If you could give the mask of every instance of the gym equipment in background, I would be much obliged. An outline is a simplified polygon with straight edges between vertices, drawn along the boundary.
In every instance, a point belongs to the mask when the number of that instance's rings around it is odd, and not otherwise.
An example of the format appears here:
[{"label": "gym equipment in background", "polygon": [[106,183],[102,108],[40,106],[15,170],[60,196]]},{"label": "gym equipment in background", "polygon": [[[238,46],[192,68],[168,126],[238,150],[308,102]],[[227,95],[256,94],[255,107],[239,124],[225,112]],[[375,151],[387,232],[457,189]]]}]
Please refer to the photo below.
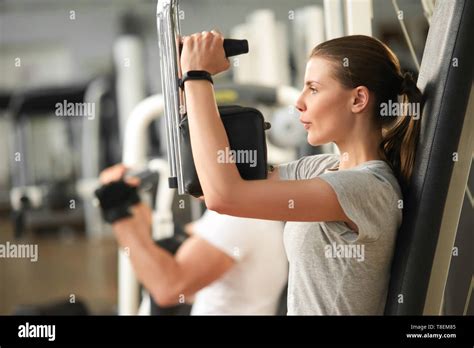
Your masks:
[{"label": "gym equipment in background", "polygon": [[[78,133],[73,131],[78,127],[72,127],[72,122],[78,122],[78,118],[66,117],[57,114],[56,105],[61,104],[65,101],[69,103],[83,102],[85,89],[84,85],[28,90],[11,95],[7,114],[11,127],[10,138],[10,149],[12,153],[10,157],[11,179],[10,201],[13,212],[14,228],[15,236],[20,237],[26,230],[53,229],[67,226],[71,228],[83,226],[83,217],[82,208],[78,201],[74,185],[74,180],[78,170],[78,162],[77,155],[74,149],[78,147]],[[51,137],[52,132],[55,136]]]},{"label": "gym equipment in background", "polygon": [[[174,229],[172,206],[173,205],[174,191],[168,188],[169,165],[165,159],[157,158],[149,161],[147,156],[148,144],[148,129],[152,122],[160,117],[163,113],[164,105],[162,95],[154,95],[143,100],[135,106],[128,118],[125,130],[122,163],[132,171],[138,172],[146,169],[158,173],[159,177],[154,205],[150,203],[154,208],[152,218],[152,237],[156,240],[172,237]],[[138,281],[128,258],[123,250],[119,250],[118,263],[118,314],[123,315],[136,315],[138,310],[140,294]]]},{"label": "gym equipment in background", "polygon": [[[233,80],[237,85],[244,85],[263,86],[273,88],[289,84],[290,80],[292,85],[302,88],[305,70],[309,55],[314,46],[324,41],[326,37],[333,38],[344,35],[344,25],[345,10],[340,0],[325,1],[324,8],[317,5],[309,6],[289,11],[288,15],[291,39],[287,39],[286,22],[276,22],[274,12],[268,9],[255,11],[249,15],[244,23],[238,25],[231,30],[231,35],[237,37],[248,37],[250,50],[248,54],[231,60],[232,65],[237,66],[233,71]],[[299,123],[296,111],[290,110],[285,116],[283,111],[275,113],[269,120],[272,126],[269,131],[270,139],[283,139],[279,136],[272,136],[282,130],[281,126],[288,127],[288,131],[295,132],[299,129],[304,130]],[[326,144],[319,147],[313,147],[304,142],[300,143],[299,138],[293,138],[294,142],[297,146],[297,153],[302,156],[324,153],[336,153],[338,149],[332,144]],[[295,144],[289,144],[288,151],[293,151]],[[290,65],[294,77],[290,79]],[[264,26],[267,29],[263,32],[258,29]],[[279,122],[277,126],[274,124],[275,120]]]},{"label": "gym equipment in background", "polygon": [[372,4],[372,0],[346,0],[344,10],[345,8],[345,13],[346,35],[363,35],[372,36],[372,22],[373,14],[372,12],[373,8]]},{"label": "gym equipment in background", "polygon": [[305,130],[302,126],[297,115],[296,111],[293,110],[289,112],[288,107],[281,107],[276,110],[271,117],[271,123],[272,125],[269,131],[269,136],[273,144],[281,148],[288,149],[293,149],[298,148],[307,143],[307,134]]},{"label": "gym equipment in background", "polygon": [[[262,9],[253,12],[247,17],[246,22],[239,25],[233,29],[230,33],[232,37],[244,37],[248,39],[249,45],[249,51],[247,55],[237,58],[231,59],[231,63],[237,67],[233,72],[233,81],[237,84],[246,84],[259,85],[269,87],[273,87],[291,84],[289,64],[289,53],[286,23],[276,21],[274,12],[269,9]],[[260,29],[265,27],[265,31]]]},{"label": "gym equipment in background", "polygon": [[[13,155],[9,147],[8,141],[4,141],[4,146],[0,147],[0,158],[4,159],[3,163],[0,167],[0,211],[5,210],[10,207],[9,193],[10,181],[10,162],[6,159]],[[9,135],[8,134],[10,128],[9,119],[6,117],[5,110],[8,105],[9,100],[9,96],[5,95],[0,95],[0,139],[8,139]]]},{"label": "gym equipment in background", "polygon": [[[100,171],[109,166],[121,161],[126,125],[132,110],[147,95],[145,79],[145,36],[141,19],[135,14],[126,12],[121,16],[119,26],[120,34],[114,43],[113,54],[115,72],[114,76],[99,77],[92,81],[86,92],[85,99],[96,106],[96,119],[91,121],[83,122],[82,145],[82,177],[78,184],[78,188],[84,201],[86,231],[89,236],[101,236],[106,230],[100,212],[95,205],[93,199],[95,190],[100,185],[98,179]],[[147,136],[147,141],[153,146],[155,139]],[[151,150],[156,150],[154,145]]]},{"label": "gym equipment in background", "polygon": [[344,35],[344,11],[343,0],[324,0],[323,6],[324,12],[325,34],[326,38],[324,39],[328,40],[340,37]]},{"label": "gym equipment in background", "polygon": [[321,6],[314,5],[301,8],[299,8],[294,11],[294,18],[291,24],[292,34],[293,40],[291,40],[291,51],[293,55],[295,70],[295,85],[299,87],[304,86],[304,79],[306,64],[311,51],[317,45],[325,41],[324,12]]},{"label": "gym equipment in background", "polygon": [[145,49],[140,26],[140,18],[128,13],[121,18],[120,28],[122,34],[116,39],[113,49],[113,56],[115,65],[116,77],[116,89],[118,112],[120,144],[123,144],[123,139],[127,120],[133,108],[138,103],[146,97],[145,78]]},{"label": "gym equipment in background", "polygon": [[78,179],[76,185],[83,202],[86,232],[87,236],[100,236],[103,232],[105,227],[102,221],[99,210],[94,206],[92,198],[94,190],[99,186],[99,178],[100,170],[108,166],[117,163],[120,157],[117,157],[120,147],[119,130],[118,119],[116,115],[116,105],[113,78],[104,76],[95,79],[87,86],[84,97],[85,102],[94,105],[96,114],[94,120],[84,119],[82,123],[81,142],[81,175]]}]

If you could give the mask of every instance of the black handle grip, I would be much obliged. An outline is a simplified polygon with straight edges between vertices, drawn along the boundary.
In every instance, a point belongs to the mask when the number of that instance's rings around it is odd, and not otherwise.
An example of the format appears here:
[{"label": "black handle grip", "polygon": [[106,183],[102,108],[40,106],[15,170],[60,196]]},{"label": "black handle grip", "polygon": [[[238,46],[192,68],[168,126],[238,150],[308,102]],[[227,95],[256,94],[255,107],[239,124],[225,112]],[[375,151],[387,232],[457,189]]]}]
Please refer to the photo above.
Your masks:
[{"label": "black handle grip", "polygon": [[[233,39],[224,39],[224,43],[223,44],[226,57],[230,57],[238,55],[247,53],[249,52],[248,41],[244,39],[245,40]],[[183,47],[181,42],[180,45],[180,55]]]},{"label": "black handle grip", "polygon": [[146,169],[147,170],[139,171],[134,171],[126,173],[125,178],[130,177],[134,177],[139,179],[140,180],[140,184],[139,185],[140,189],[147,190],[152,187],[152,185],[158,182],[159,176],[157,172]]},{"label": "black handle grip", "polygon": [[229,39],[224,39],[224,43],[223,44],[226,56],[226,57],[230,57],[238,55],[245,54],[249,52],[248,42],[247,40]]}]

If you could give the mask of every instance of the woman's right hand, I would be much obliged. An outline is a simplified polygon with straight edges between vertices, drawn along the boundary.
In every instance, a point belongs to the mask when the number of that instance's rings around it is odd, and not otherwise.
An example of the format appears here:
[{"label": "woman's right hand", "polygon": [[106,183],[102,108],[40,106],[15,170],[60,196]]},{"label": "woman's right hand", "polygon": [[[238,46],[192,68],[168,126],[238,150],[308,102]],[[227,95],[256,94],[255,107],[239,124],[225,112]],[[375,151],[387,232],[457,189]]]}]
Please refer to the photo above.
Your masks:
[{"label": "woman's right hand", "polygon": [[209,32],[196,33],[192,35],[183,37],[182,40],[183,48],[180,59],[182,72],[184,73],[193,70],[204,70],[214,75],[224,71],[230,68],[230,63],[226,56],[223,44],[224,42],[224,38],[220,32],[213,30]]}]

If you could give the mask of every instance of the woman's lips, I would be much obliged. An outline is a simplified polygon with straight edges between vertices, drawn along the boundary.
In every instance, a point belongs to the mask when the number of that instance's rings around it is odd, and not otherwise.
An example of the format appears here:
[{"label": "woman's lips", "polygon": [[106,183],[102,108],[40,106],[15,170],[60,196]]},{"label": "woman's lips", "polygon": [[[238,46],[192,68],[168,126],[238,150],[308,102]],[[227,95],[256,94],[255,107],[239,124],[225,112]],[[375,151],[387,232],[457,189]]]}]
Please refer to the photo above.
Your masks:
[{"label": "woman's lips", "polygon": [[310,122],[306,122],[301,119],[300,120],[300,121],[304,126],[305,129],[310,129],[308,128],[312,125],[311,124]]}]

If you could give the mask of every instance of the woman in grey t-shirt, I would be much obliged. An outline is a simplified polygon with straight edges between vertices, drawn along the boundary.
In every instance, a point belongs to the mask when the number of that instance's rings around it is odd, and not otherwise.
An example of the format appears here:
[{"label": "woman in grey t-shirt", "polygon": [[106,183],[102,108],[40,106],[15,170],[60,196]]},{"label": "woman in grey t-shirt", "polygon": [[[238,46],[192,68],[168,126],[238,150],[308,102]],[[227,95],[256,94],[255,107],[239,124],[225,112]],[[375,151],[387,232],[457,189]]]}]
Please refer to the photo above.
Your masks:
[{"label": "woman in grey t-shirt", "polygon": [[[419,137],[421,108],[421,94],[410,74],[402,74],[398,59],[386,45],[374,38],[359,35],[339,38],[322,43],[314,48],[306,67],[304,87],[296,103],[309,143],[314,146],[334,142],[342,155],[321,155],[305,157],[294,162],[278,166],[269,175],[267,180],[246,181],[241,179],[235,163],[218,161],[217,154],[230,146],[217,110],[212,85],[208,80],[191,80],[185,82],[187,110],[195,164],[208,208],[224,214],[254,218],[286,221],[284,240],[289,262],[288,314],[383,314],[385,304],[395,238],[402,219],[402,193],[407,186],[412,170],[416,145]],[[192,70],[205,70],[214,75],[230,67],[222,48],[222,35],[212,30],[184,38],[181,65],[183,73]]]}]

